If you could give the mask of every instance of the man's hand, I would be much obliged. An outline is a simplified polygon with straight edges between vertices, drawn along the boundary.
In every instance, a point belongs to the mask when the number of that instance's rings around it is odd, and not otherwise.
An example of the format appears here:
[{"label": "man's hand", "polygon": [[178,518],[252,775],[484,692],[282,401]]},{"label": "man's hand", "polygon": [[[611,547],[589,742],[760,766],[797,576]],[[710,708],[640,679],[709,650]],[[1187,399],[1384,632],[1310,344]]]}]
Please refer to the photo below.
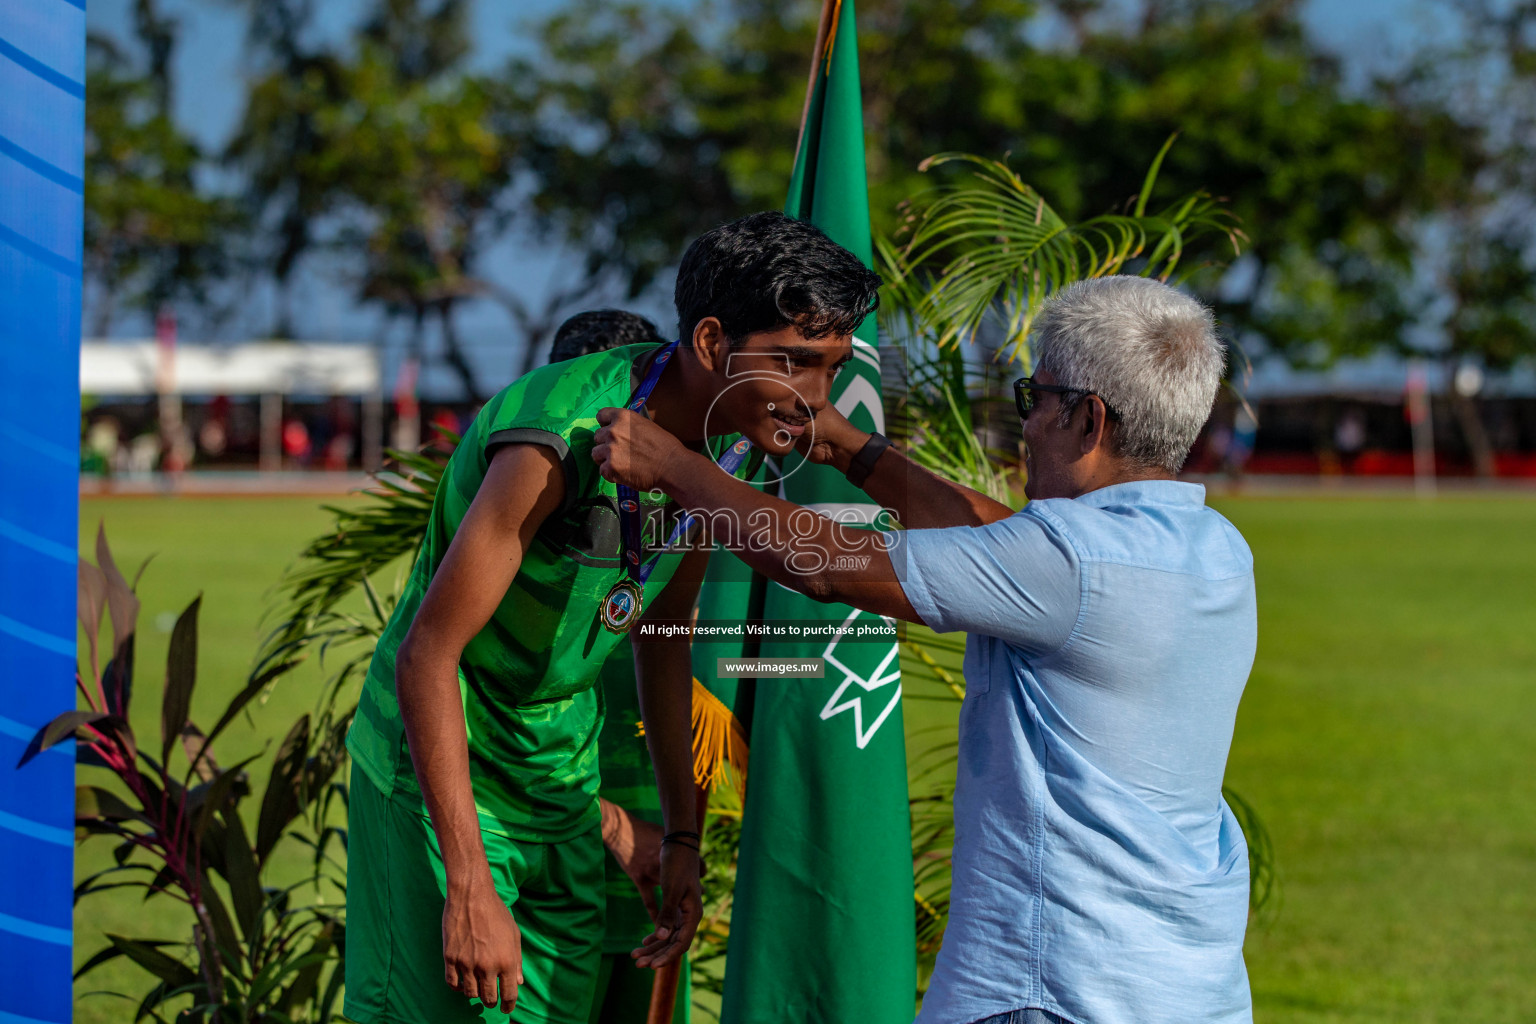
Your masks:
[{"label": "man's hand", "polygon": [[663,832],[660,826],[637,817],[623,808],[604,799],[600,801],[602,815],[602,838],[605,846],[636,887],[652,921],[656,921],[658,913],[654,889],[661,884],[661,841]]},{"label": "man's hand", "polygon": [[857,428],[833,406],[829,404],[814,415],[813,426],[796,438],[796,448],[811,463],[831,466],[840,472],[846,473],[853,458],[870,438],[869,432]]},{"label": "man's hand", "polygon": [[519,986],[523,983],[520,931],[511,913],[488,878],[463,896],[449,892],[442,919],[445,978],[448,985],[471,999],[479,999],[486,1007],[494,1007],[499,1002],[502,1013],[510,1013],[515,1005]]},{"label": "man's hand", "polygon": [[657,926],[654,932],[643,939],[643,945],[631,953],[639,967],[654,969],[666,966],[688,950],[702,916],[702,897],[700,881],[700,854],[690,846],[674,842],[664,845],[661,850],[661,868],[663,895],[662,907],[655,917]]},{"label": "man's hand", "polygon": [[602,427],[595,433],[591,454],[601,476],[610,481],[627,485],[638,491],[662,489],[681,463],[695,456],[669,432],[638,413],[631,410],[611,407],[599,410],[597,418]]}]

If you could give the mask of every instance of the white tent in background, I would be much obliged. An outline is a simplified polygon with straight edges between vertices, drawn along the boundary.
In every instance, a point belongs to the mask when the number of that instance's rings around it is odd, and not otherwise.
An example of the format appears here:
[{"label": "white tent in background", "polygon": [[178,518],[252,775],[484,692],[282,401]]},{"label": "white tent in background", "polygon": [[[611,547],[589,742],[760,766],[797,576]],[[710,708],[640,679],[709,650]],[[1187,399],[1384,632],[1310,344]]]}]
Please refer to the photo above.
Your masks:
[{"label": "white tent in background", "polygon": [[311,342],[254,341],[214,346],[179,343],[167,350],[152,339],[129,341],[86,340],[81,346],[81,394],[100,396],[154,396],[169,397],[260,396],[261,465],[266,468],[280,465],[280,440],[284,396],[352,397],[361,400],[363,467],[375,470],[381,462],[383,431],[382,372],[377,351],[370,345]]}]

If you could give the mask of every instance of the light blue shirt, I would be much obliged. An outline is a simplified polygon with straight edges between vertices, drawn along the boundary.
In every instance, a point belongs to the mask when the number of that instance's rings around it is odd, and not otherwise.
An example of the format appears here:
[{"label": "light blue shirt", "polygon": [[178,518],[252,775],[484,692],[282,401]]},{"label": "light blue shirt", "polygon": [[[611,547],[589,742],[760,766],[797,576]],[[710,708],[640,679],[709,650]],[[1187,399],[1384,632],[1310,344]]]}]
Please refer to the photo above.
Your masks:
[{"label": "light blue shirt", "polygon": [[961,711],[950,920],[918,1024],[959,1024],[1027,1006],[1048,1010],[1080,1024],[1251,1022],[1251,999],[1243,956],[1249,882],[1245,842],[1220,792],[1237,709],[1253,661],[1257,629],[1252,555],[1237,529],[1204,503],[1203,486],[1171,481],[1142,481],[1107,487],[1076,498],[1039,500],[1007,519],[983,526],[888,533],[894,562],[908,599],[924,622],[939,632],[967,631],[965,700]]}]

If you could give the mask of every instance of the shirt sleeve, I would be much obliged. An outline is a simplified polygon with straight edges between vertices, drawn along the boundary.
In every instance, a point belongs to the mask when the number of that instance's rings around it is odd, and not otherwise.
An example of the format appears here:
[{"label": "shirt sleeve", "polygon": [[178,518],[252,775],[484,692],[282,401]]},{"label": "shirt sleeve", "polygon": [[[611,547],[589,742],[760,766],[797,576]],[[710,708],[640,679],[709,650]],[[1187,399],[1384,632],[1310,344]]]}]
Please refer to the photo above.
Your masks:
[{"label": "shirt sleeve", "polygon": [[510,444],[532,444],[547,447],[560,463],[566,490],[562,513],[583,496],[590,493],[597,471],[589,456],[592,436],[598,428],[595,412],[605,404],[622,404],[619,380],[616,370],[596,377],[545,373],[543,368],[514,382],[506,391],[496,397],[482,414],[486,417],[483,437],[484,457],[488,462],[498,448]]},{"label": "shirt sleeve", "polygon": [[561,513],[570,508],[582,492],[583,483],[579,464],[566,437],[559,431],[550,429],[546,426],[514,426],[494,430],[487,435],[485,444],[484,457],[488,462],[498,449],[509,444],[532,444],[543,445],[552,451],[561,467],[565,493],[560,506]]},{"label": "shirt sleeve", "polygon": [[938,632],[962,631],[996,637],[1033,653],[1055,652],[1067,641],[1076,625],[1083,598],[1080,560],[1071,544],[1056,527],[1026,510],[1003,520],[977,527],[966,526],[886,532],[885,536],[894,568],[908,600],[926,625]]}]

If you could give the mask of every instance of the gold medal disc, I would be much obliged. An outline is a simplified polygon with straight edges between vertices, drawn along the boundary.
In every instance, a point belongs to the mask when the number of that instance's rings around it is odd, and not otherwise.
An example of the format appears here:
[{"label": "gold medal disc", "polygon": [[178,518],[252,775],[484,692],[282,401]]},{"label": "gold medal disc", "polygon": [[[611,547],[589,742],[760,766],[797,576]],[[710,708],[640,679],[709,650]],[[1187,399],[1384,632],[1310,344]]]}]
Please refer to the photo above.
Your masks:
[{"label": "gold medal disc", "polygon": [[600,612],[600,616],[603,626],[612,633],[624,634],[629,630],[640,613],[642,604],[642,591],[631,579],[625,578],[616,583],[603,600]]}]

